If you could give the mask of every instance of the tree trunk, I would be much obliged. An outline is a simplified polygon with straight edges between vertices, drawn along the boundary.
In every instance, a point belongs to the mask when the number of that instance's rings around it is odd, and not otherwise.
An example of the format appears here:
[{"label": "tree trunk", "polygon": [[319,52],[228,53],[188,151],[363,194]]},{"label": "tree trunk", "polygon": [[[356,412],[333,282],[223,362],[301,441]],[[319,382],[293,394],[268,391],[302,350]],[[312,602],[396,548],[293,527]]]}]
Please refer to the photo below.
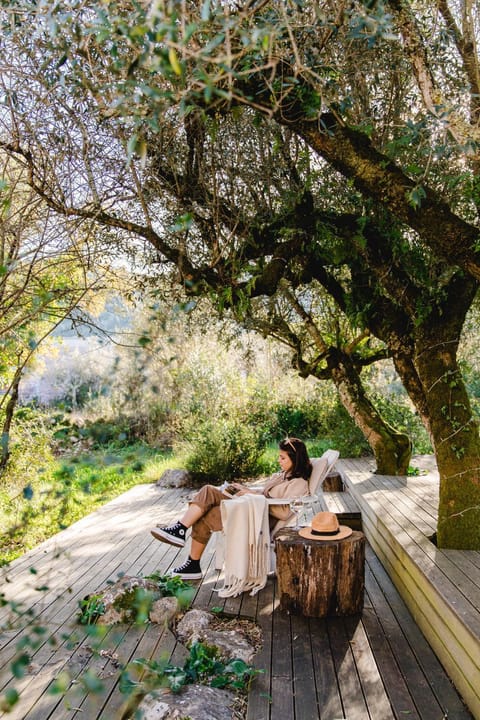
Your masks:
[{"label": "tree trunk", "polygon": [[477,290],[477,282],[457,274],[444,286],[441,294],[432,300],[428,313],[421,321],[411,322],[399,311],[390,314],[384,304],[380,322],[371,324],[371,328],[387,345],[392,355],[396,369],[429,434],[436,457],[440,480],[439,515],[437,529],[437,541],[440,547],[451,548],[480,549],[480,484],[479,480],[480,442],[477,423],[474,419],[468,396],[457,362],[457,351],[465,317]]},{"label": "tree trunk", "polygon": [[319,617],[349,615],[362,612],[364,597],[365,537],[363,533],[355,531],[349,536],[338,541],[333,539],[320,541],[301,537],[297,531],[287,528],[276,535],[275,546],[277,557],[277,568],[278,590],[281,608],[291,614],[301,614],[308,617]]},{"label": "tree trunk", "polygon": [[434,447],[440,479],[439,513],[437,531],[438,547],[480,550],[480,443],[477,422],[474,420],[468,396],[456,359],[457,344],[449,338],[439,343],[438,328],[430,334],[427,330],[417,346],[416,366],[425,389],[429,412],[432,440]]},{"label": "tree trunk", "polygon": [[349,356],[336,349],[331,349],[328,358],[328,363],[332,379],[338,391],[342,403],[363,434],[373,451],[377,466],[376,473],[384,475],[406,475],[411,457],[412,445],[408,436],[395,430],[383,419],[366,394],[358,372]]},{"label": "tree trunk", "polygon": [[17,368],[10,389],[10,397],[5,410],[5,417],[2,432],[1,446],[0,463],[0,475],[4,472],[7,466],[10,454],[10,431],[14,413],[18,400],[19,388],[23,367],[24,366]]}]

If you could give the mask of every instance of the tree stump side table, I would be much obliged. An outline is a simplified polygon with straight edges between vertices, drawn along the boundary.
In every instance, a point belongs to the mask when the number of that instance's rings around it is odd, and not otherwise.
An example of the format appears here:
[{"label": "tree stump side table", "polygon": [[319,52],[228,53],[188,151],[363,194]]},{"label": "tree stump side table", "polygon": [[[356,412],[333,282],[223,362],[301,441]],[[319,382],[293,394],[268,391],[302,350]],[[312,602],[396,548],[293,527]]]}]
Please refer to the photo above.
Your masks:
[{"label": "tree stump side table", "polygon": [[285,528],[276,535],[275,548],[277,556],[277,579],[281,608],[291,614],[302,614],[308,617],[320,617],[357,614],[362,611],[364,595],[365,557],[365,537],[362,532],[354,531],[345,539],[321,541],[301,537],[296,529]]}]

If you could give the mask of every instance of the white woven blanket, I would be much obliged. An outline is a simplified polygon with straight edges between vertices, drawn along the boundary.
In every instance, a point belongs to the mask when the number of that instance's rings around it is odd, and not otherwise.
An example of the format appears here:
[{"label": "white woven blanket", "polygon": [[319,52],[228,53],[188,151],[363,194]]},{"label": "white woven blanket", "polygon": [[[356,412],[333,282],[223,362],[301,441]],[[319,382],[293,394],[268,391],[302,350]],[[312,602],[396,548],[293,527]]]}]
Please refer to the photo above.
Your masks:
[{"label": "white woven blanket", "polygon": [[266,499],[263,495],[247,494],[221,503],[221,513],[225,542],[224,573],[224,586],[219,591],[219,597],[231,597],[249,591],[250,595],[254,595],[265,586],[267,581],[270,539],[269,535],[268,506]]}]

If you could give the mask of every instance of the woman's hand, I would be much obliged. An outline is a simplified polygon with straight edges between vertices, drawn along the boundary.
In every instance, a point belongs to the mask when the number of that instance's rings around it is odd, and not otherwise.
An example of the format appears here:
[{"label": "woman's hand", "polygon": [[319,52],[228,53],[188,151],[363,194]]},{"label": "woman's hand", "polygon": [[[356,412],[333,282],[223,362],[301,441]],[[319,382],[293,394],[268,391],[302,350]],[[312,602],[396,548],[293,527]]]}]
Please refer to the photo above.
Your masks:
[{"label": "woman's hand", "polygon": [[238,489],[238,491],[235,495],[236,497],[239,496],[249,494],[257,494],[257,491],[252,489],[247,488],[243,485],[240,483],[232,483],[232,485]]}]

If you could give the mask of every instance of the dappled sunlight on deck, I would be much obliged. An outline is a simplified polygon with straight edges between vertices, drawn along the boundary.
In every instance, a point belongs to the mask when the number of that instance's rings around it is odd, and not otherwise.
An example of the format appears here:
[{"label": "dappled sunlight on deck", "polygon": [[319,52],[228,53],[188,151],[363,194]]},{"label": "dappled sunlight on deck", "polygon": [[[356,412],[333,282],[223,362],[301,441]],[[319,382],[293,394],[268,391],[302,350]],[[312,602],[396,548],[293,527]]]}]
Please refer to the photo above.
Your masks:
[{"label": "dappled sunlight on deck", "polygon": [[[57,644],[39,643],[24,677],[13,681],[10,676],[10,662],[15,655],[17,644],[25,635],[16,616],[13,628],[1,633],[1,688],[18,687],[22,698],[7,717],[11,720],[65,720],[73,718],[112,720],[118,717],[125,698],[118,690],[118,666],[137,658],[171,656],[180,650],[170,629],[148,624],[139,627],[113,626],[101,641],[102,654],[94,656],[89,649],[93,641],[76,622],[79,600],[118,579],[119,575],[147,575],[155,571],[164,573],[186,558],[188,551],[153,540],[149,530],[152,525],[178,518],[191,491],[140,484],[26,554],[2,570],[2,589],[9,598],[34,609],[34,622],[47,627],[55,636]],[[280,610],[275,578],[270,577],[265,588],[254,597],[244,594],[236,598],[220,599],[216,590],[222,586],[222,574],[214,568],[214,547],[209,545],[202,560],[203,580],[195,583],[194,607],[209,610],[216,607],[228,616],[256,620],[263,632],[263,645],[254,662],[264,672],[255,679],[249,696],[247,720],[333,720],[337,718],[389,720],[403,716],[418,720],[441,720],[444,711],[457,720],[471,719],[372,549],[367,546],[365,606],[362,615],[319,619],[288,615]],[[90,667],[103,677],[104,689],[96,696],[86,696],[81,683],[73,683],[65,699],[47,692],[49,684],[67,669],[75,681]],[[333,511],[354,511],[354,501],[344,493],[325,493]],[[368,487],[367,477],[359,482],[359,491],[379,502],[383,491],[388,499],[393,490]],[[430,487],[428,478],[420,477],[417,487],[408,480],[401,485],[413,492]],[[3,624],[9,616],[9,607],[0,610]],[[362,466],[369,473],[369,461]]]}]

